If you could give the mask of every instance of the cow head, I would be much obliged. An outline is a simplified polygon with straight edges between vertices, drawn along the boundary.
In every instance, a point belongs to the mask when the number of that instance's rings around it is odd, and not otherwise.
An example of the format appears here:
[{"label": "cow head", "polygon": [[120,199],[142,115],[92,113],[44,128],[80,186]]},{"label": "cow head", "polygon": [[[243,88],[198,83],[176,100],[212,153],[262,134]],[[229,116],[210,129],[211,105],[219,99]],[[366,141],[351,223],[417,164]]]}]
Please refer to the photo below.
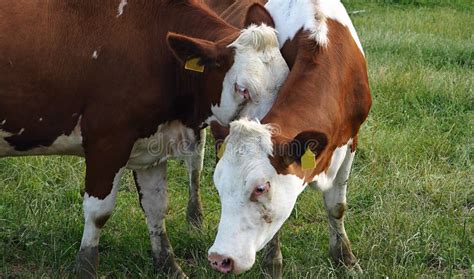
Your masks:
[{"label": "cow head", "polygon": [[[251,7],[249,13],[247,22],[248,26],[238,34],[234,34],[218,42],[212,42],[172,33],[168,35],[168,43],[175,56],[184,63],[190,71],[202,72],[202,76],[205,80],[203,89],[205,94],[210,97],[212,116],[208,119],[208,123],[213,120],[217,120],[220,124],[226,126],[233,120],[243,117],[262,119],[269,110],[274,102],[279,89],[285,80],[289,72],[288,66],[281,55],[275,29],[264,23],[274,24],[270,17],[267,21],[258,20],[256,25],[252,23],[253,13],[261,8]],[[200,99],[206,96],[199,96]]]},{"label": "cow head", "polygon": [[309,149],[315,155],[315,163],[327,144],[327,139],[324,134],[314,131],[305,131],[297,135],[294,139],[284,140],[278,143],[271,126],[248,120],[241,120],[230,123],[230,133],[225,142],[225,152],[216,167],[214,175],[214,182],[219,193],[222,210],[216,239],[209,251],[209,261],[214,268],[222,272],[229,272],[240,273],[251,268],[254,263],[257,251],[261,250],[273,237],[290,215],[298,196],[304,189],[308,180],[300,178],[313,171],[305,171],[302,165],[302,158]]}]

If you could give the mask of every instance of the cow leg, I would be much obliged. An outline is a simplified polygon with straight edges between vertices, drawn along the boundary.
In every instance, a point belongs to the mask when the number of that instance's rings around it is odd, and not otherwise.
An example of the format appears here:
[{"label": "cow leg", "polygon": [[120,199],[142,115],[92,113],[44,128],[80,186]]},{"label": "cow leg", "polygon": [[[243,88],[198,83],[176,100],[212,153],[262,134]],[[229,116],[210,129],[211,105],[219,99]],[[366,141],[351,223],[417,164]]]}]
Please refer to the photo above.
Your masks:
[{"label": "cow leg", "polygon": [[77,260],[78,276],[81,278],[95,278],[99,260],[98,247],[101,230],[112,213],[115,205],[116,195],[119,187],[119,183],[123,170],[121,169],[117,171],[112,183],[111,181],[112,186],[108,194],[103,199],[90,195],[86,188],[86,193],[84,194],[83,207],[85,221],[84,230],[79,253],[78,252]]},{"label": "cow leg", "polygon": [[203,164],[205,149],[206,136],[206,132],[203,128],[200,133],[200,140],[197,142],[196,149],[192,156],[186,157],[186,164],[188,169],[189,177],[189,197],[187,209],[187,222],[199,228],[200,228],[202,224],[203,214],[201,199],[199,189],[201,172],[203,168]]},{"label": "cow leg", "polygon": [[[84,229],[80,250],[77,256],[77,270],[79,278],[95,278],[98,265],[98,249],[100,234],[101,230],[111,215],[115,205],[116,196],[119,188],[119,182],[125,166],[129,158],[131,148],[133,144],[133,139],[127,140],[123,133],[118,133],[123,137],[118,137],[116,134],[108,138],[103,138],[99,141],[93,141],[91,137],[84,143],[85,149],[86,168],[85,191],[83,203],[84,216],[85,220]],[[120,142],[118,138],[122,139]]]},{"label": "cow leg", "polygon": [[283,259],[280,246],[279,233],[278,231],[271,241],[266,245],[265,252],[263,262],[263,267],[265,275],[271,278],[282,278]]},{"label": "cow leg", "polygon": [[186,276],[176,262],[172,248],[167,235],[164,221],[168,208],[168,192],[166,179],[167,163],[163,162],[152,168],[141,170],[137,170],[134,172],[138,193],[139,191],[140,203],[146,217],[152,249],[152,253],[155,266],[160,271],[167,273],[171,273],[180,278],[186,278]]},{"label": "cow leg", "polygon": [[111,215],[115,205],[116,196],[118,191],[120,179],[124,168],[119,168],[114,175],[114,178],[110,182],[110,186],[102,184],[103,189],[99,190],[95,187],[94,178],[92,179],[88,168],[88,174],[86,180],[86,190],[83,201],[83,207],[85,222],[83,235],[79,252],[77,256],[77,267],[78,277],[83,278],[95,278],[99,260],[98,248],[100,235],[101,230]]},{"label": "cow leg", "polygon": [[338,172],[331,188],[325,191],[323,195],[325,206],[328,213],[330,242],[329,253],[333,261],[338,264],[343,264],[350,267],[354,266],[357,267],[357,258],[352,254],[351,245],[346,233],[344,226],[344,214],[347,208],[346,199],[347,183],[353,159],[355,153],[350,151],[349,147],[346,156]]}]

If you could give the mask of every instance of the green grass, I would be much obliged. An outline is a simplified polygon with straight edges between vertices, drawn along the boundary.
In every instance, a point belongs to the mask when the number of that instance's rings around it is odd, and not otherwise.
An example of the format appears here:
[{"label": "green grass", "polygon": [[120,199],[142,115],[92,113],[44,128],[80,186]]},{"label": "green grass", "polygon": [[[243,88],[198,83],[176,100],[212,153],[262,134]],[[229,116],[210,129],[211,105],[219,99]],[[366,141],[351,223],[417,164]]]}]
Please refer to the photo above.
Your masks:
[{"label": "green grass", "polygon": [[[367,10],[352,17],[367,53],[374,102],[372,112],[362,130],[348,195],[349,208],[346,220],[346,229],[365,273],[359,276],[344,268],[334,267],[327,256],[328,230],[320,193],[308,190],[301,195],[293,214],[282,229],[284,264],[284,278],[342,277],[393,278],[474,277],[474,190],[473,186],[474,114],[473,70],[474,48],[472,1],[409,0],[345,1],[349,10]],[[75,158],[32,157],[0,160],[0,277],[70,277],[83,228],[80,190],[83,184],[84,162]],[[212,148],[208,148],[202,186],[205,215],[203,231],[192,230],[185,222],[185,208],[187,200],[187,174],[182,162],[169,162],[170,209],[167,224],[170,237],[180,264],[189,275],[200,278],[219,277],[207,264],[206,253],[215,236],[220,210],[218,196],[212,184],[213,159]],[[100,275],[110,277],[154,277],[150,256],[150,249],[144,217],[138,204],[136,192],[129,175],[122,185],[115,212],[102,234]],[[261,269],[258,262],[252,270],[240,277],[257,278]]]}]

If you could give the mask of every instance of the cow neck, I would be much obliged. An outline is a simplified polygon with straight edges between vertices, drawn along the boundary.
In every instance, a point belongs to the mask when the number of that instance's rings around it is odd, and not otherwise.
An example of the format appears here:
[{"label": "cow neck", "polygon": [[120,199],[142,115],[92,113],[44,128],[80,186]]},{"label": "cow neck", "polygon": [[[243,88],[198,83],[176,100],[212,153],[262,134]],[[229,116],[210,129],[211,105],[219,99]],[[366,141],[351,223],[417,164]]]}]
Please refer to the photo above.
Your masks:
[{"label": "cow neck", "polygon": [[[287,80],[280,91],[274,106],[261,122],[265,124],[270,123],[280,128],[280,134],[272,136],[274,144],[279,144],[293,139],[299,132],[312,130],[325,133],[328,137],[329,142],[328,147],[321,156],[321,162],[311,175],[314,175],[326,169],[329,165],[334,149],[347,143],[351,138],[355,138],[361,125],[368,115],[371,103],[365,58],[354,40],[348,28],[333,20],[328,19],[329,39],[327,47],[321,47],[308,37],[300,30],[295,42],[291,44],[292,48],[287,47],[285,55],[293,59],[292,68]],[[301,177],[306,176],[296,171],[289,171],[297,174]]]},{"label": "cow neck", "polygon": [[281,50],[283,56],[290,68],[290,74],[280,90],[274,105],[267,115],[262,119],[262,123],[270,123],[284,127],[283,133],[282,137],[292,138],[301,130],[302,126],[314,127],[317,124],[313,122],[314,114],[319,114],[316,110],[326,110],[326,108],[320,106],[324,98],[325,92],[322,83],[319,79],[324,79],[324,72],[328,70],[326,66],[316,62],[325,60],[327,55],[322,47],[318,46],[316,42],[310,39],[307,32],[301,29],[293,39],[286,41]]}]

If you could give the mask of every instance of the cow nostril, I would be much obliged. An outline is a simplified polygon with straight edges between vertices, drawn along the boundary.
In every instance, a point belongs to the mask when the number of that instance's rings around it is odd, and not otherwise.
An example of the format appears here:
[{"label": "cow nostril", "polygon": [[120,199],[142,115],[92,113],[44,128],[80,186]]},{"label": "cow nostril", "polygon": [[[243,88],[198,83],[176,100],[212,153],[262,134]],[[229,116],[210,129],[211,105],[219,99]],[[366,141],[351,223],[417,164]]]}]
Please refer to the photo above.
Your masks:
[{"label": "cow nostril", "polygon": [[227,258],[222,261],[222,266],[224,267],[228,267],[232,264],[232,260],[229,258]]}]

